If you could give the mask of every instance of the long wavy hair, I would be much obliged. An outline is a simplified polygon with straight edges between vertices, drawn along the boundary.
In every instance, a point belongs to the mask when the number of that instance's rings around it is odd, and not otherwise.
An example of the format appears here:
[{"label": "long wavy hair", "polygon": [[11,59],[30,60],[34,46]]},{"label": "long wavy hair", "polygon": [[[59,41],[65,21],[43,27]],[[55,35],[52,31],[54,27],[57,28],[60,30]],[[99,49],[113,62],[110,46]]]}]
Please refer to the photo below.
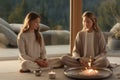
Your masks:
[{"label": "long wavy hair", "polygon": [[[41,20],[41,18],[37,13],[33,12],[29,12],[26,16],[24,20],[23,26],[22,27],[20,33],[24,33],[29,31],[30,30],[30,26],[29,25],[31,22],[32,21],[38,18],[40,18]],[[41,36],[39,32],[40,30],[39,31],[40,27],[39,26],[37,30],[34,30],[35,36],[37,41],[41,46]]]},{"label": "long wavy hair", "polygon": [[[100,30],[100,29],[97,23],[97,19],[95,15],[91,12],[89,11],[85,11],[82,16],[82,18],[85,17],[87,17],[92,20],[93,24],[93,26],[92,26],[94,31],[97,32],[101,31]],[[81,30],[84,30],[84,26],[83,24],[83,29]]]}]

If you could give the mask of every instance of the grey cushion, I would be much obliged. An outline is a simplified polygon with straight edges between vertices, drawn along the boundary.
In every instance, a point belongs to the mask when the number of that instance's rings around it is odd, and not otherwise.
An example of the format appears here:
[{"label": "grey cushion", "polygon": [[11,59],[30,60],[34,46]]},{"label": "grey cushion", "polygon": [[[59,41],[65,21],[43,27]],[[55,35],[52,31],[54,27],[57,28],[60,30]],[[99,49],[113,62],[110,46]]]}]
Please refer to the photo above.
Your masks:
[{"label": "grey cushion", "polygon": [[[10,25],[12,29],[15,33],[19,33],[20,29],[23,25],[23,24],[11,23]],[[46,31],[50,29],[47,25],[41,24],[40,25],[40,30],[41,32]]]},{"label": "grey cushion", "polygon": [[0,33],[2,33],[6,36],[8,40],[10,45],[17,46],[17,40],[16,42],[17,36],[11,29],[10,29],[4,25],[2,24],[0,24]]}]

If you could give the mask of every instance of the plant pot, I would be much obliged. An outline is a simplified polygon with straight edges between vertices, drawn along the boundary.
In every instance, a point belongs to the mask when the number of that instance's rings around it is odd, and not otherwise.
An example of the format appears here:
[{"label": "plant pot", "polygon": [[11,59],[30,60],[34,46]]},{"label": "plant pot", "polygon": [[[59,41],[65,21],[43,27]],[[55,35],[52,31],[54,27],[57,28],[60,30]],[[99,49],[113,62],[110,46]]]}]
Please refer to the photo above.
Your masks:
[{"label": "plant pot", "polygon": [[108,39],[108,48],[112,50],[120,50],[120,40],[110,37]]}]

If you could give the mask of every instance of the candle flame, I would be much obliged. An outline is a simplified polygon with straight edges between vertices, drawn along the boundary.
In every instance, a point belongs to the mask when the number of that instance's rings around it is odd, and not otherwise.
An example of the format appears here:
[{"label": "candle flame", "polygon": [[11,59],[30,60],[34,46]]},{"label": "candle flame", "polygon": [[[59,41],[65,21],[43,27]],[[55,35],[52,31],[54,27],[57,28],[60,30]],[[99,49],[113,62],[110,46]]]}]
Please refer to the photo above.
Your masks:
[{"label": "candle flame", "polygon": [[91,67],[91,62],[88,62],[88,67]]},{"label": "candle flame", "polygon": [[92,58],[91,55],[88,63],[88,67],[91,68],[92,64]]}]

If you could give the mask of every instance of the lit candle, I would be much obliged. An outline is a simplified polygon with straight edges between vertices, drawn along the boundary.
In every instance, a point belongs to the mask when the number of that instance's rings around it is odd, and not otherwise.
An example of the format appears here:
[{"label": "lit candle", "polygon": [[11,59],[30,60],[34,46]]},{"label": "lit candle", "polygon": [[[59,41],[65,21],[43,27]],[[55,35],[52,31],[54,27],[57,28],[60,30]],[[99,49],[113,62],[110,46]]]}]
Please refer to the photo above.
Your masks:
[{"label": "lit candle", "polygon": [[49,74],[49,78],[51,79],[55,79],[56,77],[56,73],[52,71],[51,71],[47,74]]}]

